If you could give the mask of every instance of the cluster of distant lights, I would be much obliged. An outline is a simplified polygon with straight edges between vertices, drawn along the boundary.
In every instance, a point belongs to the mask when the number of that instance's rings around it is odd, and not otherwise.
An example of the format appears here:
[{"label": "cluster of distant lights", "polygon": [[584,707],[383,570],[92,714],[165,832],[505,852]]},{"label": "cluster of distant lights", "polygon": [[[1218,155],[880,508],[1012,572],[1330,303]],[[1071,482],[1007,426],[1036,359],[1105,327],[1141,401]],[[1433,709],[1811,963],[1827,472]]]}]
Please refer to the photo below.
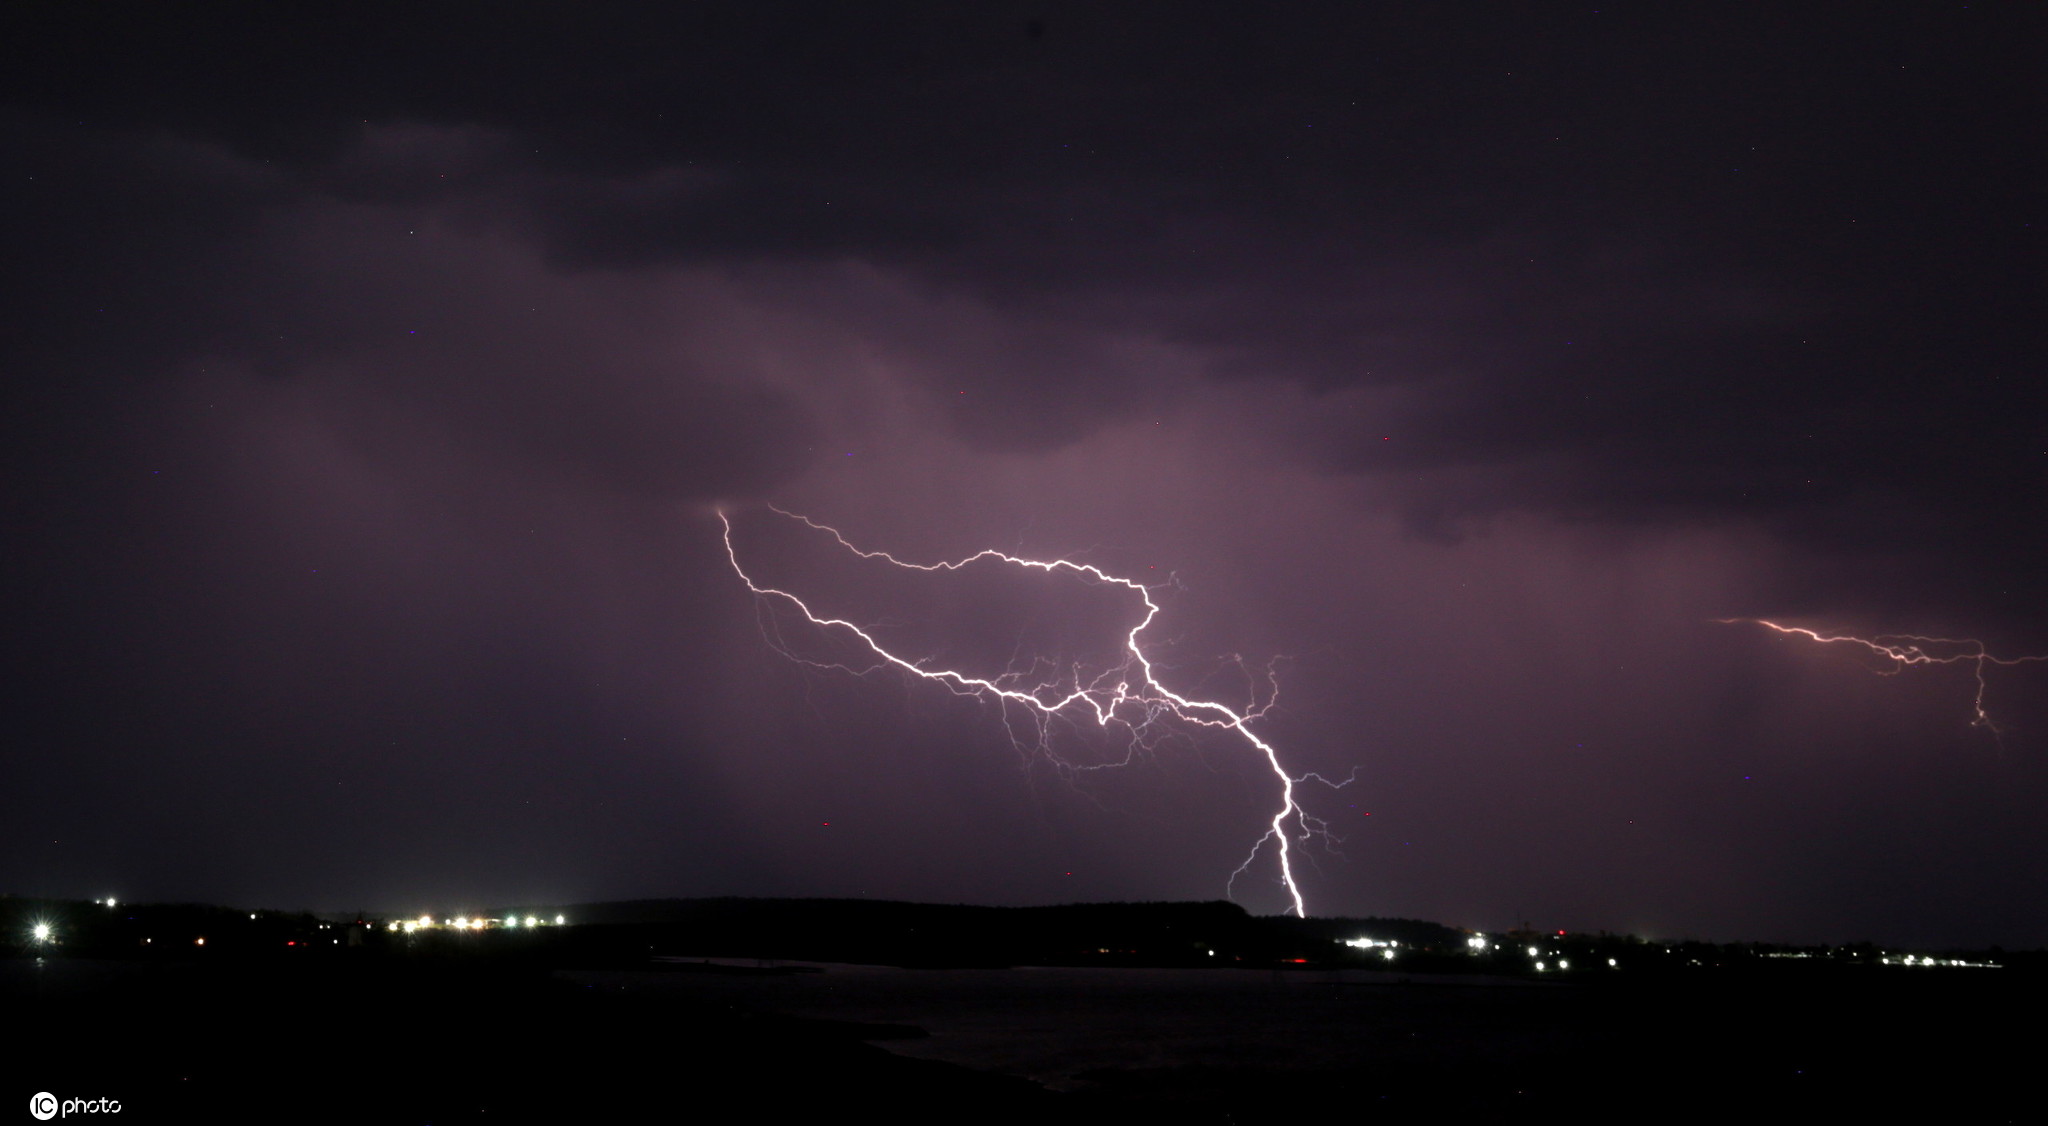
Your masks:
[{"label": "cluster of distant lights", "polygon": [[423,915],[416,919],[387,923],[387,931],[411,934],[421,931],[445,928],[462,931],[496,929],[521,929],[552,925],[566,925],[565,916],[557,914],[551,922],[534,916],[507,916],[502,919],[484,916],[461,916],[443,920],[438,924],[431,915]]},{"label": "cluster of distant lights", "polygon": [[[2001,968],[2001,963],[1910,954],[1897,955],[1880,952],[1878,964],[1917,967]],[[1534,973],[1570,972],[1573,963],[1558,950],[1528,944],[1521,949]],[[1378,950],[1387,962],[1395,959],[1399,941],[1362,937],[1344,941],[1345,945],[1362,950]],[[1482,933],[1473,933],[1466,938],[1465,947],[1474,956],[1501,951],[1503,946]],[[1806,959],[1827,958],[1833,955],[1808,951],[1771,951],[1762,953],[1762,957],[1776,959]],[[1620,969],[1618,958],[1608,957],[1603,960],[1609,969]],[[1676,953],[1667,946],[1665,953]],[[1696,959],[1689,964],[1700,965]]]},{"label": "cluster of distant lights", "polygon": [[[387,931],[413,934],[424,930],[445,929],[472,931],[495,929],[528,929],[551,925],[566,926],[566,916],[558,914],[550,921],[531,915],[499,918],[484,916],[458,916],[437,922],[431,915],[386,924]],[[1999,963],[1908,954],[1899,957],[1881,955],[1879,964],[1926,967],[2001,968]],[[1556,958],[1555,970],[1569,972],[1570,962],[1555,951],[1546,952],[1534,944],[1524,948],[1536,972],[1550,972],[1550,958]],[[1344,945],[1363,950],[1379,950],[1385,961],[1395,960],[1399,941],[1362,937],[1344,941]],[[1466,946],[1474,955],[1502,949],[1481,932],[1468,936]],[[48,922],[37,922],[31,928],[32,939],[38,944],[52,942],[56,933]],[[1768,958],[1815,958],[1812,952],[1765,952]],[[111,897],[93,902],[113,909],[118,903]],[[1610,957],[1605,960],[1608,968],[1618,968],[1618,960]],[[205,938],[197,938],[194,944],[204,946]],[[253,913],[248,917],[253,920],[259,917]],[[320,929],[332,929],[324,923]]]},{"label": "cluster of distant lights", "polygon": [[1398,942],[1391,940],[1382,940],[1364,937],[1344,941],[1345,945],[1364,950],[1379,949],[1384,960],[1391,961],[1395,959]]},{"label": "cluster of distant lights", "polygon": [[[438,922],[430,915],[423,915],[416,919],[387,923],[386,931],[412,934],[423,930],[448,929],[465,931],[495,929],[522,929],[566,925],[566,916],[558,914],[550,920],[531,915],[521,916],[509,915],[501,919],[484,916],[459,916]],[[55,929],[49,922],[35,922],[30,929],[31,939],[38,944],[48,944],[56,939]],[[116,908],[118,901],[114,897],[92,900],[95,905]],[[194,939],[194,945],[204,946],[207,939],[200,937]],[[333,929],[330,924],[321,924],[319,930]],[[259,919],[258,913],[249,913],[249,920]],[[146,944],[153,940],[143,939]]]},{"label": "cluster of distant lights", "polygon": [[[1345,945],[1362,950],[1379,950],[1384,961],[1395,960],[1400,943],[1395,940],[1385,940],[1367,937],[1345,940]],[[1467,937],[1465,946],[1474,955],[1500,950],[1500,945],[1490,941],[1484,933],[1475,933]],[[1536,946],[1528,946],[1526,952],[1533,962],[1534,970],[1547,973],[1552,967],[1548,959],[1557,957],[1556,950],[1546,953]],[[1557,970],[1570,970],[1569,959],[1558,958],[1554,965]],[[1609,957],[1606,964],[1611,968],[1618,968],[1618,960]]]}]

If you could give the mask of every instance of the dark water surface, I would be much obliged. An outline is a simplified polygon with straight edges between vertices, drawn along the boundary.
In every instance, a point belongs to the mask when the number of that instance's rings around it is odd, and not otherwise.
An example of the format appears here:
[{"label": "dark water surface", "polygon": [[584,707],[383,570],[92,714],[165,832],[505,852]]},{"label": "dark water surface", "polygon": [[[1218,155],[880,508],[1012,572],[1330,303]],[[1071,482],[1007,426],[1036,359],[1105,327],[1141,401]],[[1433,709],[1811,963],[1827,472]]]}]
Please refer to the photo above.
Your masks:
[{"label": "dark water surface", "polygon": [[1531,979],[1338,971],[1031,968],[938,970],[815,964],[821,972],[750,978],[703,972],[569,974],[584,985],[737,1006],[758,1006],[813,1019],[921,1027],[927,1038],[884,1040],[891,1053],[1023,1078],[1091,1105],[1174,1108],[1196,1121],[1286,1121],[1311,1108],[1342,1105],[1392,1121],[1516,1121],[1597,1113],[1646,1114],[1659,1121],[1733,1121],[1800,1110],[1830,1119],[1860,1107],[1886,1122],[1927,1114],[1941,1121],[2030,1121],[2043,1038],[2030,1019],[2042,992],[2036,980],[1970,972],[1732,975],[1579,984]]},{"label": "dark water surface", "polygon": [[555,1122],[664,1119],[723,1120],[734,1099],[776,1121],[885,1114],[892,1122],[1120,1124],[1169,1118],[1178,1126],[1241,1123],[1651,1121],[2039,1122],[2041,980],[2002,972],[1723,973],[1583,981],[1340,972],[1105,968],[905,969],[860,965],[669,961],[645,970],[560,971],[468,961],[255,961],[202,964],[0,958],[0,1011],[20,1034],[0,1059],[1,1091],[121,1098],[120,1121]]},{"label": "dark water surface", "polygon": [[[776,963],[825,971],[762,978],[698,973],[570,972],[564,977],[601,988],[627,988],[705,1001],[763,1007],[805,1018],[920,1027],[929,1037],[885,1041],[890,1052],[1024,1077],[1056,1090],[1085,1090],[1102,1071],[1237,1068],[1282,1072],[1342,1069],[1391,1060],[1454,1061],[1480,1068],[1520,1058],[1536,1058],[1589,1034],[1583,1023],[1586,998],[1569,986],[1501,978],[1407,975],[1346,970],[1273,972],[1228,970],[1028,967],[1012,969],[909,969],[812,963]],[[755,963],[713,959],[741,968]]]}]

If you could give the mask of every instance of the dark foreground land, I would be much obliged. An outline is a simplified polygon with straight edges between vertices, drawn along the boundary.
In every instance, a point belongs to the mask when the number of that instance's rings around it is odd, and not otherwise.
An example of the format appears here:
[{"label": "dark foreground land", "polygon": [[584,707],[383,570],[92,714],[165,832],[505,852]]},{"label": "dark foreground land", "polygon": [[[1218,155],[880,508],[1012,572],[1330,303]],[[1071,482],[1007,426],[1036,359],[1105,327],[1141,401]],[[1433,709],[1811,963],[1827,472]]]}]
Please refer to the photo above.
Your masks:
[{"label": "dark foreground land", "polygon": [[[1146,966],[1099,946],[1055,969],[999,968],[989,958],[934,965],[935,947],[883,966],[758,964],[731,959],[745,934],[620,909],[607,921],[534,934],[421,935],[348,945],[336,925],[268,916],[239,936],[134,949],[18,945],[0,964],[0,1002],[15,1044],[4,1056],[5,1094],[120,1099],[118,1121],[435,1122],[777,1119],[879,1112],[898,1122],[1126,1123],[1169,1116],[1178,1123],[1531,1122],[1609,1118],[1687,1123],[1756,1119],[1980,1122],[2037,1121],[2042,976],[2028,968],[1935,970],[1757,960],[1574,976],[1367,969],[1336,952],[1302,963],[1296,946],[1214,969],[1204,960]],[[777,958],[807,944],[778,931]],[[220,934],[228,914],[196,918]],[[812,937],[867,944],[874,934]]]}]

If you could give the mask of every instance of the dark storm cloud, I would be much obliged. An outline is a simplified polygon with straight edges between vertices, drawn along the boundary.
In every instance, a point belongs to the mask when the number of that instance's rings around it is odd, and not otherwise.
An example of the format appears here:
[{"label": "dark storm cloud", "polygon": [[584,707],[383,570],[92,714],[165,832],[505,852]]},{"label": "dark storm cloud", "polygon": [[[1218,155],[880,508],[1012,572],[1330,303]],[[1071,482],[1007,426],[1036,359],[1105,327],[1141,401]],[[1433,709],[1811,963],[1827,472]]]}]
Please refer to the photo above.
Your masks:
[{"label": "dark storm cloud", "polygon": [[[614,540],[612,526],[674,527],[679,505],[752,494],[786,479],[810,458],[811,421],[789,398],[694,350],[717,334],[700,315],[643,317],[645,297],[557,283],[534,256],[404,187],[417,168],[417,135],[357,131],[358,146],[303,169],[232,151],[204,134],[68,126],[27,113],[6,124],[26,175],[8,181],[9,319],[5,509],[15,550],[7,557],[10,682],[24,700],[7,788],[40,800],[10,823],[8,852],[28,866],[9,881],[51,889],[118,870],[163,896],[227,897],[421,895],[448,870],[519,866],[529,887],[588,887],[593,873],[551,841],[595,831],[622,844],[671,814],[662,802],[622,802],[615,769],[678,784],[674,762],[632,752],[695,737],[591,686],[645,684],[664,647],[640,631],[702,614],[662,590],[710,588],[702,570],[671,560],[627,603],[608,599],[602,581],[633,571],[649,548]],[[606,755],[556,758],[565,740]],[[481,164],[494,139],[473,137]],[[692,850],[715,855],[715,833]]]},{"label": "dark storm cloud", "polygon": [[[1418,526],[1447,527],[1511,507],[1637,521],[1762,517],[1827,552],[1880,548],[1904,525],[2023,578],[2044,546],[1989,497],[2041,486],[2031,317],[2040,300],[2037,146],[2012,143],[2001,124],[2040,110],[2040,87],[2014,53],[2040,29],[2019,13],[1931,14],[1891,21],[1468,10],[1435,20],[1341,6],[1257,13],[1171,7],[830,10],[716,6],[661,13],[452,16],[442,12],[304,28],[253,17],[185,30],[195,49],[163,53],[135,28],[128,82],[165,95],[128,98],[29,67],[23,88],[205,134],[365,199],[495,198],[570,268],[855,257],[985,297],[999,309],[1197,347],[1216,375],[1335,389],[1395,385],[1423,392],[1390,446],[1377,419],[1331,427],[1320,464],[1347,472],[1459,467],[1496,470],[1480,496],[1415,495]],[[1021,445],[1063,445],[1148,393],[1141,377],[1074,371],[1042,337],[971,364],[1004,424],[960,413],[971,432]],[[414,144],[412,157],[365,155],[357,118],[482,132]],[[236,96],[260,75],[262,99]]]},{"label": "dark storm cloud", "polygon": [[[1402,465],[1499,467],[1487,499],[1417,496],[1417,511],[1472,518],[1506,506],[1630,520],[1763,515],[1825,547],[1870,548],[1901,520],[2038,563],[2038,536],[2016,542],[2003,510],[1951,503],[1958,493],[2040,486],[2030,310],[2040,303],[2037,146],[2010,143],[1996,122],[2023,119],[2042,93],[2014,53],[2036,28],[2016,12],[1876,21],[1466,9],[1434,19],[1335,5],[1259,13],[1168,6],[831,9],[709,5],[661,12],[413,13],[302,23],[251,10],[167,28],[163,13],[31,20],[14,81],[23,101],[138,126],[194,132],[367,201],[491,198],[543,239],[553,262],[584,269],[773,258],[861,260],[904,269],[1012,310],[1038,310],[1201,348],[1218,375],[1330,388],[1420,386],[1430,400],[1391,448],[1370,420],[1330,435],[1324,465],[1352,473]],[[983,371],[1016,443],[1060,445],[1143,390],[1103,374],[1077,395],[1042,339]],[[363,123],[429,128],[408,144],[363,140]],[[87,80],[67,65],[89,40],[106,61]]]},{"label": "dark storm cloud", "polygon": [[[479,438],[506,445],[509,456],[540,460],[626,489],[669,488],[703,497],[748,490],[788,470],[787,446],[805,441],[803,412],[769,391],[739,384],[623,337],[592,339],[604,329],[553,323],[561,310],[518,306],[532,296],[481,260],[462,262],[405,247],[435,234],[409,191],[327,193],[318,176],[300,179],[202,143],[172,137],[55,139],[48,121],[16,125],[11,137],[33,175],[14,184],[10,248],[26,267],[9,275],[24,311],[10,343],[44,375],[16,387],[30,410],[64,408],[44,401],[41,386],[86,365],[138,390],[176,378],[189,363],[244,364],[269,381],[314,383],[338,368]],[[418,131],[395,138],[374,134],[336,164],[335,181],[403,183],[418,174]],[[431,139],[445,149],[489,148],[492,140],[442,130]],[[471,310],[479,307],[520,316],[506,325]],[[382,212],[348,197],[384,194]]]}]

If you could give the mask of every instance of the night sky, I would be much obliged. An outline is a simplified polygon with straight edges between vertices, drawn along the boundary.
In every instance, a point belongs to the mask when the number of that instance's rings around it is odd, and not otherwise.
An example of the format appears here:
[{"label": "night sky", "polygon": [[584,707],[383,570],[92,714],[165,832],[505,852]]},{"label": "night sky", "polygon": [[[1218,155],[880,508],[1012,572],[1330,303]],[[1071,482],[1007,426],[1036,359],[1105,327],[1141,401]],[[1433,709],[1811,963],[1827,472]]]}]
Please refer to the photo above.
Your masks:
[{"label": "night sky", "polygon": [[[11,4],[0,18],[0,449],[8,719],[0,767],[0,891],[405,912],[668,895],[828,895],[1000,904],[1216,898],[1273,810],[1275,780],[1231,740],[1182,733],[1115,771],[1063,771],[1013,745],[1000,710],[891,673],[858,678],[789,662],[839,645],[751,596],[724,554],[721,508],[744,560],[943,664],[1100,663],[1132,625],[1130,602],[1079,582],[882,575],[766,506],[828,522],[861,547],[928,563],[984,549],[1078,560],[1158,586],[1152,655],[1174,690],[1244,705],[1276,656],[1279,697],[1258,728],[1293,770],[1356,781],[1303,796],[1342,843],[1307,845],[1310,911],[1730,939],[2043,945],[2048,926],[2048,663],[1988,669],[1985,706],[2003,733],[1975,725],[1970,665],[1909,668],[1722,618],[1979,639],[1997,656],[2048,654],[2048,194],[2043,8],[2030,5],[807,4],[346,6],[316,18],[283,5]],[[1073,763],[1120,757],[1087,723],[1055,734]],[[1235,891],[1257,913],[1285,906],[1263,863]]]}]

